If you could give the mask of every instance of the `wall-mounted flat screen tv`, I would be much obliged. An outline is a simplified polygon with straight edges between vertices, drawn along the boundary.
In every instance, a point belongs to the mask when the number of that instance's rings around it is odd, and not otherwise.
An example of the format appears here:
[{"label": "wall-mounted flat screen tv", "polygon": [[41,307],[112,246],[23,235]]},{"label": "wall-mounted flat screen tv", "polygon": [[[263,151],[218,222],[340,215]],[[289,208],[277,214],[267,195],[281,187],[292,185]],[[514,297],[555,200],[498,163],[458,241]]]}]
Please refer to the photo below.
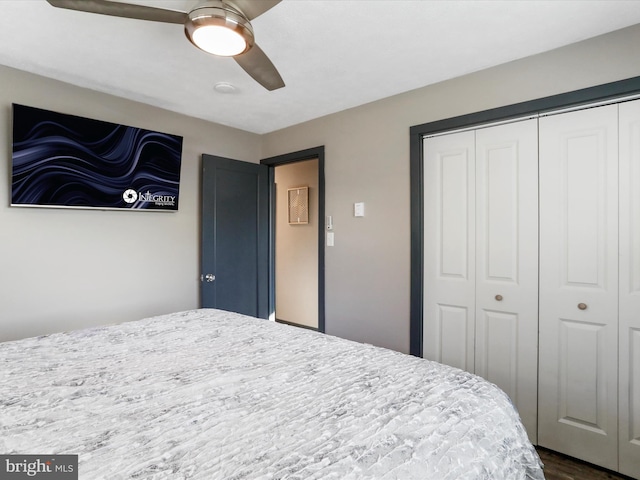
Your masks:
[{"label": "wall-mounted flat screen tv", "polygon": [[11,189],[11,206],[18,206],[177,211],[178,207],[182,143],[182,137],[174,135],[74,116],[21,105],[13,104],[13,135]]}]

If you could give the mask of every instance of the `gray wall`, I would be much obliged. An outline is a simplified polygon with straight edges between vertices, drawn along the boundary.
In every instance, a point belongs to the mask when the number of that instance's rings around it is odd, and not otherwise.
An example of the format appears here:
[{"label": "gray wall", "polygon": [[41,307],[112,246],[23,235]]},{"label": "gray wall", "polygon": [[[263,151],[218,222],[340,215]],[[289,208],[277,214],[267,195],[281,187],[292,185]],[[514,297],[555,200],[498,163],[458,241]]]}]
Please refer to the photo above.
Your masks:
[{"label": "gray wall", "polygon": [[[260,136],[198,120],[0,66],[0,239],[0,341],[94,325],[133,320],[156,314],[199,307],[200,209],[200,156],[203,152],[255,162],[260,159]],[[11,152],[11,103],[19,103],[82,116],[177,134],[184,137],[179,211],[175,213],[160,212],[98,211],[8,207],[10,200],[9,179]]]},{"label": "gray wall", "polygon": [[[0,340],[139,318],[143,316],[198,306],[199,244],[199,155],[203,152],[251,161],[325,144],[326,213],[333,216],[336,246],[326,249],[326,332],[407,352],[409,345],[409,126],[640,75],[640,25],[540,55],[437,84],[272,133],[261,137],[0,67],[0,149],[4,166],[0,173],[0,235]],[[179,134],[185,136],[180,212],[173,214],[26,209],[8,207],[8,159],[10,155],[9,103],[13,102]],[[366,202],[366,217],[353,218],[353,202]]]},{"label": "gray wall", "polygon": [[[268,157],[325,144],[326,214],[333,215],[336,247],[326,248],[326,333],[409,352],[409,272],[410,268],[409,175],[409,130],[410,126],[587,87],[640,75],[640,25],[563,48],[437,84],[275,132],[264,136],[263,155]],[[366,202],[366,217],[353,218],[352,207],[356,201]]]}]

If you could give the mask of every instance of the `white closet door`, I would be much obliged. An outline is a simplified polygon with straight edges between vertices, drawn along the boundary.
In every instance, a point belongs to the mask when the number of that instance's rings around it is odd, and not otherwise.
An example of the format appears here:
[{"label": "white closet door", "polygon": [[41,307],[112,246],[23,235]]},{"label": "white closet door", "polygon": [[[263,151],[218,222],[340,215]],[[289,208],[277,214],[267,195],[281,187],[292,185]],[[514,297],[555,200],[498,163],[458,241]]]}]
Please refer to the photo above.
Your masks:
[{"label": "white closet door", "polygon": [[470,131],[424,139],[424,268],[423,357],[473,372],[474,368],[475,250],[475,161],[474,132]]},{"label": "white closet door", "polygon": [[620,237],[619,241],[620,257],[619,326],[620,331],[619,346],[620,351],[619,426],[620,430],[619,459],[619,472],[640,479],[640,101],[620,104],[620,181],[619,185],[620,193]]},{"label": "white closet door", "polygon": [[476,130],[476,338],[475,373],[496,384],[509,395],[518,410],[532,442],[537,443],[536,433],[537,429],[538,292],[538,133],[536,119]]},{"label": "white closet door", "polygon": [[618,419],[617,415],[618,337],[618,163],[617,104],[547,117],[540,119],[540,277],[539,445],[616,470],[618,466]]}]

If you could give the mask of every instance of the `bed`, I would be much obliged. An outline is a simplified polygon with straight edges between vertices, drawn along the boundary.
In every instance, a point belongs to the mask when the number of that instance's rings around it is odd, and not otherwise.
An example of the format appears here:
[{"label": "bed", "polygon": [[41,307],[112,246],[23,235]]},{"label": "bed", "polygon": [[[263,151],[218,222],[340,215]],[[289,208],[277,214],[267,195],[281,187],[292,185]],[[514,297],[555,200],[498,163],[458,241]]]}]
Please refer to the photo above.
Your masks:
[{"label": "bed", "polygon": [[205,309],[171,314],[118,325],[61,333],[0,344],[0,454],[78,454],[79,479],[254,479],[325,480],[376,479],[493,480],[544,479],[541,464],[508,397],[494,385],[461,370],[373,346],[219,310]]}]

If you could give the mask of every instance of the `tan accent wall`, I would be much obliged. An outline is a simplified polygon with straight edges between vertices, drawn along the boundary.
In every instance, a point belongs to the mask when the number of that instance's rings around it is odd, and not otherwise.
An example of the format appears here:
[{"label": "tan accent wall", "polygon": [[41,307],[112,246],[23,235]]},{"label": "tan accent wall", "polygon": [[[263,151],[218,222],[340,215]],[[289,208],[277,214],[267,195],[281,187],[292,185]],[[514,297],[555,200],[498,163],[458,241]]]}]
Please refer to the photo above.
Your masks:
[{"label": "tan accent wall", "polygon": [[[276,199],[276,263],[275,267],[276,279],[275,291],[276,295],[276,318],[287,322],[318,328],[318,230],[319,226],[318,213],[318,159],[282,165],[275,167]],[[288,210],[288,188],[309,187],[309,224],[289,225]]]}]

